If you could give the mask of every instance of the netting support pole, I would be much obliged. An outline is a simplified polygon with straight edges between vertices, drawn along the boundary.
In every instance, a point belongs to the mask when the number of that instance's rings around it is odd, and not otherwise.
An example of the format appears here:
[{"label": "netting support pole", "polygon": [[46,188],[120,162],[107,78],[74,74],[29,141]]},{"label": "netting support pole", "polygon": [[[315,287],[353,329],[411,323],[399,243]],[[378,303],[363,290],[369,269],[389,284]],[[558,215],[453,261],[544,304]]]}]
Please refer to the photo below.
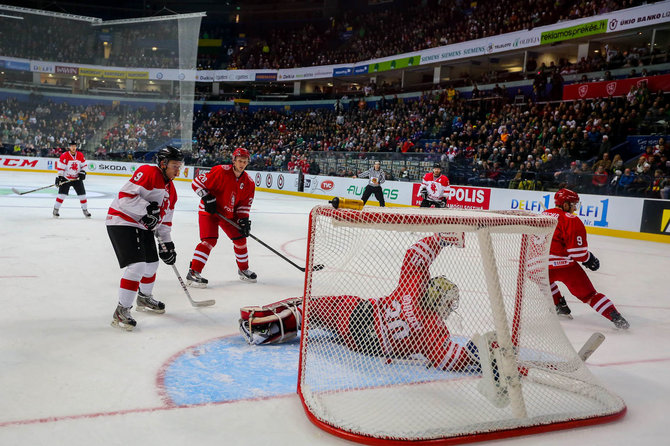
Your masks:
[{"label": "netting support pole", "polygon": [[502,359],[502,378],[507,380],[511,407],[513,414],[516,418],[527,418],[527,413],[521,387],[509,326],[504,304],[501,285],[489,228],[481,228],[476,231],[486,282],[498,343],[501,349]]}]

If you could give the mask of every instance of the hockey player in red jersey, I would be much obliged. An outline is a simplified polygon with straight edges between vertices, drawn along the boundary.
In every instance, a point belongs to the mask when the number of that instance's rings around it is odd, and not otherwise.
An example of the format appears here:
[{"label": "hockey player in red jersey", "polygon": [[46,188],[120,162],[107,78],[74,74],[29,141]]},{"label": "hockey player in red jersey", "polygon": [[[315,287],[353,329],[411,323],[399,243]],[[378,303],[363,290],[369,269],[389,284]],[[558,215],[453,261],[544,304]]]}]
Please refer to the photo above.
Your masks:
[{"label": "hockey player in red jersey", "polygon": [[[401,269],[399,283],[395,290],[388,296],[377,299],[363,299],[352,295],[316,297],[310,300],[308,314],[310,327],[323,328],[335,333],[348,348],[366,354],[389,358],[404,358],[419,354],[423,356],[431,366],[445,370],[461,371],[472,365],[478,367],[478,349],[471,340],[464,347],[453,340],[445,322],[451,312],[459,306],[459,288],[444,276],[430,277],[429,267],[445,246],[464,247],[464,234],[438,233],[414,243],[406,252]],[[294,336],[299,328],[302,315],[301,298],[292,298],[262,307],[246,307],[241,309],[240,330],[250,343],[256,344],[279,343]]]},{"label": "hockey player in red jersey", "polygon": [[77,148],[76,141],[69,141],[68,151],[64,152],[56,163],[56,168],[58,173],[54,184],[59,188],[58,193],[52,214],[54,218],[60,217],[59,210],[68,194],[70,187],[74,188],[80,201],[82,212],[86,218],[92,217],[87,208],[87,200],[86,193],[83,181],[86,179],[86,161],[84,155]]},{"label": "hockey player in red jersey", "polygon": [[[201,274],[211,252],[218,240],[219,226],[232,241],[240,279],[249,282],[256,282],[258,275],[249,269],[249,263],[246,239],[250,232],[250,221],[249,216],[255,192],[255,184],[245,171],[250,159],[250,153],[245,148],[236,148],[233,153],[231,165],[216,165],[209,172],[198,175],[192,182],[192,188],[201,199],[199,207],[199,221],[200,243],[196,246],[187,276],[187,284],[193,287],[206,288],[208,281]],[[237,223],[240,229],[221,219],[217,213]]]},{"label": "hockey player in red jersey", "polygon": [[565,284],[570,292],[581,301],[588,304],[600,314],[612,321],[617,328],[624,329],[629,328],[629,324],[617,310],[612,302],[603,294],[596,291],[589,278],[578,262],[594,272],[600,268],[600,262],[588,249],[585,226],[579,218],[574,214],[579,204],[579,195],[573,191],[568,189],[560,189],[554,196],[556,208],[548,209],[543,212],[554,216],[559,220],[553,236],[550,248],[549,265],[549,278],[553,298],[557,314],[571,318],[571,312],[560,291],[556,282],[561,282]]},{"label": "hockey player in red jersey", "polygon": [[424,177],[417,196],[423,199],[419,207],[446,207],[446,192],[450,184],[447,176],[441,174],[441,167],[440,163],[434,163],[432,172],[428,172]]},{"label": "hockey player in red jersey", "polygon": [[[129,313],[136,296],[137,310],[158,313],[165,313],[165,304],[154,299],[152,294],[159,258],[169,265],[173,265],[176,260],[175,246],[171,238],[172,219],[177,198],[173,180],[179,173],[183,160],[181,150],[168,146],[159,150],[156,159],[156,165],[143,165],[136,170],[131,178],[122,188],[110,206],[106,221],[108,234],[115,251],[120,267],[125,268],[120,283],[117,307],[113,315],[112,325],[131,331],[137,323]],[[154,231],[163,243],[158,251],[154,237]]]}]

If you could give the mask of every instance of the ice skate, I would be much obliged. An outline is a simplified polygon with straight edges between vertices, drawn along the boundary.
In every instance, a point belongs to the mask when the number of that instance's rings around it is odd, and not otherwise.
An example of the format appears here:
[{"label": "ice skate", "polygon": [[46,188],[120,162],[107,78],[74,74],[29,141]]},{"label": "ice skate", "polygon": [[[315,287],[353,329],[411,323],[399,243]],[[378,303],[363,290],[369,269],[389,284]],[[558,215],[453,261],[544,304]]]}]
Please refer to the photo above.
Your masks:
[{"label": "ice skate", "polygon": [[186,276],[186,285],[196,288],[207,288],[208,280],[203,277],[197,272],[191,269],[190,268]]},{"label": "ice skate", "polygon": [[86,209],[82,209],[83,215],[87,218],[91,218],[91,216],[90,212]]},{"label": "ice skate", "polygon": [[238,274],[241,280],[246,281],[251,283],[255,283],[257,281],[257,277],[256,273],[248,269],[244,270],[238,270]]},{"label": "ice skate", "polygon": [[55,208],[54,207],[52,214],[54,218],[56,218],[60,217],[59,212],[59,210]]},{"label": "ice skate", "polygon": [[573,316],[571,315],[571,311],[563,297],[562,296],[559,300],[558,304],[556,304],[556,312],[558,316],[563,317],[569,319],[573,319]]},{"label": "ice skate", "polygon": [[124,307],[119,304],[116,309],[113,315],[113,319],[111,323],[112,326],[124,329],[128,331],[132,331],[136,326],[136,322],[130,314],[130,309],[133,307]]},{"label": "ice skate", "polygon": [[621,329],[628,329],[630,326],[628,322],[621,314],[614,310],[611,314],[611,320],[614,324],[616,328]]},{"label": "ice skate", "polygon": [[152,295],[146,295],[138,291],[136,302],[136,311],[151,312],[161,314],[165,312],[165,307],[164,303],[154,299]]}]

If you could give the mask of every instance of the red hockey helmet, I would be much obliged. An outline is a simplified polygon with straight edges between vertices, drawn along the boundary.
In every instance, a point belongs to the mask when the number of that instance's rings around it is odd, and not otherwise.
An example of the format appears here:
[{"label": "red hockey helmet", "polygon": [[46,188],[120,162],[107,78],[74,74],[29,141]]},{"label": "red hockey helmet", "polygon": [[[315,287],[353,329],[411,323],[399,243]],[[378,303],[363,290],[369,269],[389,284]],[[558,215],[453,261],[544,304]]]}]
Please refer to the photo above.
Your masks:
[{"label": "red hockey helmet", "polygon": [[233,158],[238,157],[245,157],[249,159],[250,159],[250,154],[248,150],[244,148],[240,147],[238,148],[236,148],[232,154]]},{"label": "red hockey helmet", "polygon": [[557,191],[554,197],[556,207],[562,207],[563,204],[567,202],[572,203],[576,203],[580,201],[579,196],[577,193],[569,189],[564,188]]}]

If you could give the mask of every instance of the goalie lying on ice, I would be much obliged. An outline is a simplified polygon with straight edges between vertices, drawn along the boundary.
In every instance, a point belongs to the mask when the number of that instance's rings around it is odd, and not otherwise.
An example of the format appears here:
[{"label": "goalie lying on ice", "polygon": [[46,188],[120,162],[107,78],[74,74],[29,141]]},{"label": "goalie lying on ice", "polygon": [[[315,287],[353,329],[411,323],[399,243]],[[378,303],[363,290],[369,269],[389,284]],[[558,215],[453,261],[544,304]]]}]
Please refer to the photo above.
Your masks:
[{"label": "goalie lying on ice", "polygon": [[[421,354],[431,366],[441,369],[459,371],[472,366],[478,370],[479,362],[477,348],[470,340],[465,347],[456,343],[451,337],[445,321],[459,303],[459,288],[444,276],[430,277],[429,268],[442,249],[449,246],[460,248],[464,247],[464,233],[438,233],[419,240],[406,251],[401,269],[399,283],[390,295],[377,299],[364,299],[351,295],[311,297],[306,313],[308,327],[328,330],[336,335],[349,349],[365,354],[390,358],[406,358]],[[241,309],[240,330],[250,344],[262,344],[279,343],[295,337],[302,321],[303,305],[301,298],[290,298],[262,307],[245,307]]]}]

